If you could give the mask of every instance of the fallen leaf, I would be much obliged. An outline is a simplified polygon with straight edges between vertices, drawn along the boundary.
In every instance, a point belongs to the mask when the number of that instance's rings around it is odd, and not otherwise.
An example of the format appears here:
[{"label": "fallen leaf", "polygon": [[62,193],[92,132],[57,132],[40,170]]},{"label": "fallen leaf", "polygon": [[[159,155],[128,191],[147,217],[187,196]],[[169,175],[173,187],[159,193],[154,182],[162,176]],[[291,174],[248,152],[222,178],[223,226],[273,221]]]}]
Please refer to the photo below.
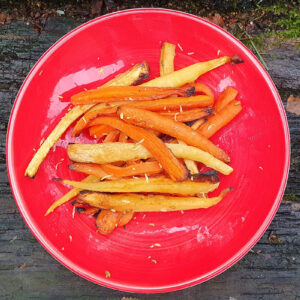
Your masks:
[{"label": "fallen leaf", "polygon": [[291,94],[287,100],[287,103],[286,110],[289,112],[293,113],[297,115],[300,115],[300,99],[299,97],[295,97],[292,95]]},{"label": "fallen leaf", "polygon": [[8,15],[4,13],[0,13],[0,25],[4,25],[8,16]]},{"label": "fallen leaf", "polygon": [[225,28],[224,20],[223,19],[221,15],[217,13],[215,13],[214,16],[209,17],[210,21],[219,26],[223,28]]},{"label": "fallen leaf", "polygon": [[101,0],[95,0],[97,1],[93,1],[91,5],[91,14],[94,15],[101,15],[101,10],[103,5],[103,1]]},{"label": "fallen leaf", "polygon": [[274,231],[272,231],[269,236],[268,239],[269,243],[272,244],[280,244],[282,243],[282,239],[277,237],[273,232]]}]

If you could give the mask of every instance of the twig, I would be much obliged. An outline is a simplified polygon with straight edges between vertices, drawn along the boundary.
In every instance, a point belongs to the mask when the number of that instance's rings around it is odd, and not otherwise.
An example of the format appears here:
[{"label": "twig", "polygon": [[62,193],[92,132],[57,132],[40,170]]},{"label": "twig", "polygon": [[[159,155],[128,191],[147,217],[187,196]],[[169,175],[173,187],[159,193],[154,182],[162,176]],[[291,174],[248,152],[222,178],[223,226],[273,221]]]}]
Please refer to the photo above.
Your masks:
[{"label": "twig", "polygon": [[249,39],[252,46],[255,50],[261,62],[264,66],[267,71],[269,70],[269,69],[266,63],[261,55],[259,51],[255,45],[253,41],[251,36],[245,31],[246,34]]}]

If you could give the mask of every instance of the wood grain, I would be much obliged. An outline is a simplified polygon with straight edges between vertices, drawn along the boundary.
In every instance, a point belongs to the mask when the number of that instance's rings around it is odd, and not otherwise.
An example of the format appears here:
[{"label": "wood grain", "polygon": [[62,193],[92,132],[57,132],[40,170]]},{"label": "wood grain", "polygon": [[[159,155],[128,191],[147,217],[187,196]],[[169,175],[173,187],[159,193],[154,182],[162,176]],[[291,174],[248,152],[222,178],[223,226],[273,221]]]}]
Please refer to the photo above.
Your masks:
[{"label": "wood grain", "polygon": [[[300,117],[287,112],[290,128],[292,153],[290,174],[284,199],[275,218],[264,235],[254,248],[239,262],[219,276],[203,284],[181,291],[166,294],[146,295],[129,294],[108,289],[89,282],[72,273],[49,255],[36,240],[27,227],[17,209],[13,199],[7,177],[5,152],[6,134],[10,111],[17,93],[25,77],[39,57],[61,36],[77,26],[80,22],[67,18],[52,18],[47,21],[43,32],[39,35],[31,27],[20,21],[6,25],[0,26],[0,187],[0,299],[9,299],[129,299],[133,296],[137,299],[279,299],[295,299],[300,296],[299,280],[300,248],[299,228],[300,224],[300,175],[299,171],[300,161]],[[284,44],[269,51],[264,57],[270,69],[269,72],[281,94],[284,104],[290,93],[300,97],[300,61],[299,52],[290,46]],[[282,241],[275,238],[269,239],[271,233]]]}]

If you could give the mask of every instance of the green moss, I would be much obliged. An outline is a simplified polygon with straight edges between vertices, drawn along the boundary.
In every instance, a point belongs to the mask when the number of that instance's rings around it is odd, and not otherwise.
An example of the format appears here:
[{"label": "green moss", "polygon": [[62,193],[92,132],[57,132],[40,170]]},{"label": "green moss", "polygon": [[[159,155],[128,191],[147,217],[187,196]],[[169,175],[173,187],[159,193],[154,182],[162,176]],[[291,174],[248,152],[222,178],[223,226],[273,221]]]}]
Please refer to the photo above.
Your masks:
[{"label": "green moss", "polygon": [[284,201],[299,201],[300,199],[298,196],[294,195],[284,195],[283,198]]}]

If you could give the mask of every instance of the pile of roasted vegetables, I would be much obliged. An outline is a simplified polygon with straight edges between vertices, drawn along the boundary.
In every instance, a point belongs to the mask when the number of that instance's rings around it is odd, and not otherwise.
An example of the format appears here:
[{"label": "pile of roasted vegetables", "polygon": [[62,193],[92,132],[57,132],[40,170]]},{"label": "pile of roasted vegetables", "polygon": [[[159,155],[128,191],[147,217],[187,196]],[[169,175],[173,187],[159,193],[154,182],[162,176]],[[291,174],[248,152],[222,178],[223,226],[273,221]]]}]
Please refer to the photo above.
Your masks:
[{"label": "pile of roasted vegetables", "polygon": [[[55,179],[73,187],[68,193],[53,203],[46,213],[50,214],[58,207],[76,197],[72,203],[78,212],[96,216],[98,231],[103,234],[111,233],[116,227],[125,225],[132,219],[135,212],[155,212],[178,211],[210,207],[221,201],[230,188],[225,189],[215,198],[206,195],[219,187],[218,172],[228,176],[233,170],[229,165],[230,159],[228,154],[209,140],[215,133],[229,123],[242,109],[241,102],[236,100],[238,91],[228,86],[215,102],[214,94],[210,88],[202,83],[194,81],[202,74],[228,63],[235,64],[242,62],[241,58],[224,56],[210,61],[196,63],[182,69],[174,71],[175,45],[165,42],[161,48],[160,69],[160,77],[140,84],[149,77],[149,68],[146,62],[139,63],[98,88],[84,91],[72,96],[70,100],[73,106],[57,125],[35,154],[25,172],[26,176],[33,178],[42,162],[51,148],[73,122],[77,120],[71,135],[78,136],[84,131],[100,142],[96,144],[68,144],[67,151],[70,161],[69,169],[89,175],[80,182],[63,179]],[[207,172],[198,172],[201,164],[209,168]]]}]

